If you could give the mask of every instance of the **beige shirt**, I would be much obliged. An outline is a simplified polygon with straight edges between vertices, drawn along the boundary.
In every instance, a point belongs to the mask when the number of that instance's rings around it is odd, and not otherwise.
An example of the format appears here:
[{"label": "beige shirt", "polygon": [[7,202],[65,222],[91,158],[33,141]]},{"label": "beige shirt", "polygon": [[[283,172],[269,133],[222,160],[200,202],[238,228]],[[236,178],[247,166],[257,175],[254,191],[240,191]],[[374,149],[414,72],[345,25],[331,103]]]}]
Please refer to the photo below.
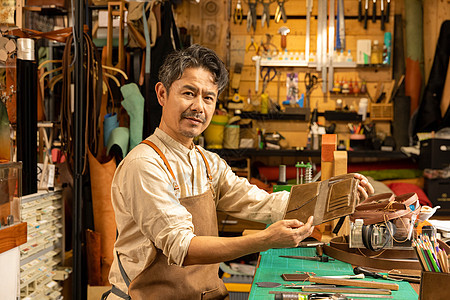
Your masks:
[{"label": "beige shirt", "polygon": [[[188,149],[157,128],[154,134],[147,138],[159,148],[166,157],[174,173],[180,188],[178,194],[174,191],[172,178],[162,159],[150,146],[142,144],[135,147],[118,166],[112,184],[112,202],[119,234],[115,243],[115,249],[120,255],[121,262],[131,281],[152,262],[156,253],[155,245],[168,257],[168,264],[182,265],[191,240],[195,236],[191,214],[179,203],[179,198],[202,194],[209,188],[204,161],[195,148]],[[282,219],[289,195],[288,191],[270,194],[249,183],[247,179],[236,176],[226,162],[216,154],[201,148],[211,168],[217,210],[226,212],[231,216],[264,223],[271,223]],[[127,288],[119,271],[116,254],[114,258],[109,277],[110,282],[126,293]],[[107,299],[118,299],[112,295]]]}]

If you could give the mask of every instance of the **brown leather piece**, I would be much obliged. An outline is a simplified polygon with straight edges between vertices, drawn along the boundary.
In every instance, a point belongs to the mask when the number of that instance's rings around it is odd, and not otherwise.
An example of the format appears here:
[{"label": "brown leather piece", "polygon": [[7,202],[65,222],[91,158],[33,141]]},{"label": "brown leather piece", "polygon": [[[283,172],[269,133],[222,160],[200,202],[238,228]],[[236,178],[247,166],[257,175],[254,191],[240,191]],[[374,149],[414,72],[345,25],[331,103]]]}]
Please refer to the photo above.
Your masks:
[{"label": "brown leather piece", "polygon": [[92,286],[102,286],[101,269],[101,238],[100,234],[88,229],[86,232],[86,250],[89,255],[87,255],[88,280],[88,284]]},{"label": "brown leather piece", "polygon": [[[366,256],[359,253],[350,252],[340,249],[336,247],[336,243],[342,243],[342,237],[336,237],[331,240],[330,245],[324,245],[324,253],[329,256],[341,261],[349,263],[353,265],[374,268],[383,270],[400,269],[407,269],[420,270],[421,268],[420,264],[416,256],[414,260],[410,258],[412,249],[410,250],[405,250],[405,257],[403,258],[394,257],[388,258],[382,258],[381,255],[376,257],[372,256]],[[389,257],[395,250],[385,249],[382,255]]]},{"label": "brown leather piece", "polygon": [[313,225],[318,225],[328,221],[352,214],[355,210],[358,199],[358,188],[359,180],[354,177],[354,174],[347,174],[336,176],[324,181],[293,186],[290,195],[284,218],[285,219],[298,219],[305,224],[310,216],[314,216]]},{"label": "brown leather piece", "polygon": [[450,299],[450,290],[448,287],[450,280],[450,273],[432,272],[423,272],[422,275],[420,289],[420,298],[418,299],[425,300],[448,299]]},{"label": "brown leather piece", "polygon": [[101,275],[102,285],[108,285],[109,283],[108,278],[113,259],[114,246],[116,235],[116,229],[115,216],[111,200],[111,186],[116,166],[115,160],[114,158],[107,162],[102,164],[94,157],[87,148],[88,153],[90,172],[91,183],[92,203],[93,209],[95,230],[101,235]]},{"label": "brown leather piece", "polygon": [[[350,221],[353,222],[357,219],[363,219],[365,225],[369,225],[384,222],[395,219],[402,218],[410,218],[414,215],[418,215],[420,211],[420,206],[418,201],[418,197],[416,193],[409,193],[397,196],[395,196],[391,193],[385,193],[374,196],[368,198],[362,202],[355,208],[355,212],[349,216]],[[414,210],[410,209],[413,204],[414,206]]]}]

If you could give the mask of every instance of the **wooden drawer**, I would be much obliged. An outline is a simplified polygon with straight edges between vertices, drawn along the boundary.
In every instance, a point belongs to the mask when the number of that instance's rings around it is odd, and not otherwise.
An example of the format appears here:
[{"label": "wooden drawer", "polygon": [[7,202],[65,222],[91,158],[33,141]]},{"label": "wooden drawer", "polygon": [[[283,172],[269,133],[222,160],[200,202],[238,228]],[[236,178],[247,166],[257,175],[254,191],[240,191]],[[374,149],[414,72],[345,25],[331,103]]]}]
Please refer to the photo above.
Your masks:
[{"label": "wooden drawer", "polygon": [[242,233],[246,229],[261,230],[266,228],[266,224],[250,221],[240,219],[232,217],[223,212],[217,212],[218,225],[219,233],[224,232]]}]

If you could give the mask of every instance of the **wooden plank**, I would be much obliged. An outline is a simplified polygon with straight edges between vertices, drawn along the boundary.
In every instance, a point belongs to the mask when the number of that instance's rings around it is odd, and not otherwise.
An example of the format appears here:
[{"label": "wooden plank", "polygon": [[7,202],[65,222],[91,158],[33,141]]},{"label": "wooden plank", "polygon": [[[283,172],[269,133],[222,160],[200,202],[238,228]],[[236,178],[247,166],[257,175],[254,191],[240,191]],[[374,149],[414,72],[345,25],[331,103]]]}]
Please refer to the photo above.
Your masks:
[{"label": "wooden plank", "polygon": [[19,246],[27,242],[27,225],[26,221],[21,223],[16,224],[0,229],[0,253],[2,253]]},{"label": "wooden plank", "polygon": [[[306,286],[302,288],[302,291],[307,292],[331,293],[339,293],[358,294],[379,295],[391,295],[391,291],[387,289],[371,289],[349,288],[342,288],[338,287],[334,288],[330,287],[320,287]],[[356,297],[359,298],[361,297]]]},{"label": "wooden plank", "polygon": [[398,284],[370,281],[357,280],[349,279],[340,279],[332,278],[314,277],[314,276],[309,278],[309,282],[328,284],[348,286],[352,286],[368,288],[388,289],[391,290],[399,290],[399,288]]}]

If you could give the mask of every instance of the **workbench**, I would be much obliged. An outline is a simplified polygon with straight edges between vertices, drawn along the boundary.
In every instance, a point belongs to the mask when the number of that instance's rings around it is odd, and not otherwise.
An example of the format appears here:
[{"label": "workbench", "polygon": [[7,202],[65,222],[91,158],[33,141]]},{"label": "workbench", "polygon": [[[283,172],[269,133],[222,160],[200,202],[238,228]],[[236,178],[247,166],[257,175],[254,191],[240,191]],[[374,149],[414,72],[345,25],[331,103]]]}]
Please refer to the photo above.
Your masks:
[{"label": "workbench", "polygon": [[[325,262],[312,261],[288,258],[278,257],[281,255],[316,256],[315,247],[310,248],[299,248],[271,249],[260,254],[249,297],[248,300],[267,299],[274,299],[275,295],[270,293],[270,291],[301,292],[299,289],[287,288],[283,286],[286,284],[309,285],[309,282],[284,281],[281,276],[283,274],[290,274],[302,272],[313,272],[318,276],[354,275],[352,265],[337,260],[333,261]],[[357,280],[362,280],[382,282],[396,283],[400,286],[398,291],[392,291],[393,299],[402,299],[407,300],[418,299],[418,295],[409,282],[391,281],[367,277],[364,279],[354,279]],[[276,288],[263,288],[256,285],[259,282],[276,282],[283,285]],[[359,299],[369,299],[370,295],[368,297]]]}]

